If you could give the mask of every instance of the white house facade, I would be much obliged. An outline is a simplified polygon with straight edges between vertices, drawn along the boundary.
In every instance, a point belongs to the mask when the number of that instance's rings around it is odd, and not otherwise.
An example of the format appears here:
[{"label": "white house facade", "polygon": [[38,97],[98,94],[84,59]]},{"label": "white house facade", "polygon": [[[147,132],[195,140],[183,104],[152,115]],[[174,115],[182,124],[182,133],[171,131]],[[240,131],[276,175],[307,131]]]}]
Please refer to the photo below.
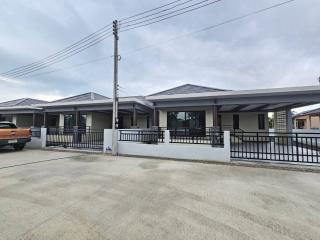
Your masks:
[{"label": "white house facade", "polygon": [[[207,128],[218,128],[222,130],[229,130],[258,131],[265,132],[269,130],[268,112],[275,112],[275,128],[279,131],[287,132],[292,130],[291,117],[291,109],[314,104],[320,102],[320,86],[269,89],[236,91],[219,89],[187,84],[147,96],[121,97],[119,101],[119,110],[118,129],[148,129],[156,127],[179,130],[190,129],[195,131]],[[96,93],[88,93],[50,102],[32,99],[21,99],[8,102],[0,103],[0,120],[6,120],[14,122],[20,127],[39,127],[44,126],[50,128],[75,128],[108,129],[112,128],[112,99]]]}]

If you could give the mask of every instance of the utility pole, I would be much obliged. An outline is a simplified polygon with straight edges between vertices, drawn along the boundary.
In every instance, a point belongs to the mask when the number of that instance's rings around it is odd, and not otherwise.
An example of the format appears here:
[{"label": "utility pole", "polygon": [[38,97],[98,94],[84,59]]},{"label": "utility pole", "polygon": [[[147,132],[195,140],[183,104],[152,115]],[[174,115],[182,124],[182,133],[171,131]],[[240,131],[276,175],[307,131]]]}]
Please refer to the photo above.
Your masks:
[{"label": "utility pole", "polygon": [[112,155],[116,156],[117,154],[118,156],[118,131],[117,133],[118,125],[118,75],[118,63],[120,59],[119,57],[118,50],[118,43],[119,39],[118,32],[118,22],[116,19],[114,22],[113,20],[113,25],[114,45],[114,74],[113,95],[113,111],[112,132],[113,136],[112,143]]}]

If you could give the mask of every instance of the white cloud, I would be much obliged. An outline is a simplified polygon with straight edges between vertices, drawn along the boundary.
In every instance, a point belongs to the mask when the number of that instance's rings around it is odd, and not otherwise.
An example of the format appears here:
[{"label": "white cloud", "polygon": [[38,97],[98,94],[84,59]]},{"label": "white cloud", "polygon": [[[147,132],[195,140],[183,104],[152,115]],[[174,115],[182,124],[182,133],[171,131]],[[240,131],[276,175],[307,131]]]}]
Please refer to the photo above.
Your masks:
[{"label": "white cloud", "polygon": [[[120,53],[122,57],[119,74],[120,84],[123,88],[121,95],[144,95],[185,83],[191,83],[229,89],[245,89],[313,85],[318,84],[320,57],[320,23],[319,19],[320,5],[318,0],[299,1],[259,15],[206,32],[169,42],[167,40],[240,15],[277,3],[277,0],[245,0],[238,2],[225,0],[215,6],[141,29],[121,34],[120,39]],[[160,5],[164,1],[152,2],[145,0],[137,2],[127,0],[107,1],[102,0],[88,1],[71,0],[67,2],[63,0],[52,1],[48,0],[39,1],[31,0],[26,3],[19,0],[2,0],[0,7],[0,72],[31,62],[55,52],[117,18],[128,16],[145,9]],[[9,79],[0,81],[0,101],[19,97],[37,97],[48,100],[85,92],[94,91],[111,97],[112,91],[112,61],[103,61],[59,72],[21,80]],[[101,44],[58,65],[54,68],[62,68],[112,54],[113,48],[111,38]],[[160,43],[157,47],[151,48],[126,56],[132,50]],[[53,67],[42,71],[51,71]]]}]

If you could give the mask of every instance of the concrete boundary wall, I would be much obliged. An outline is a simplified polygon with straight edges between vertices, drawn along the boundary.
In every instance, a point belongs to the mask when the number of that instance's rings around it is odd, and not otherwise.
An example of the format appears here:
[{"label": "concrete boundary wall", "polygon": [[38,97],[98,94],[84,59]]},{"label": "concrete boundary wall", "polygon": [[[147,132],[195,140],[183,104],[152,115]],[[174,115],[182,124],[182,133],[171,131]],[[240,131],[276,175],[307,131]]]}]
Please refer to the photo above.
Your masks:
[{"label": "concrete boundary wall", "polygon": [[[188,144],[170,143],[170,135],[169,131],[165,131],[165,136],[164,143],[152,144],[147,144],[135,142],[128,142],[118,141],[118,151],[120,155],[142,156],[145,157],[154,157],[175,159],[198,160],[205,161],[209,161],[230,162],[230,132],[224,132],[224,148],[216,147],[212,147],[211,145],[199,144]],[[110,146],[112,138],[109,136],[104,138],[108,141],[104,146]],[[110,130],[106,132],[106,134],[110,135]],[[112,136],[112,130],[111,135]]]}]

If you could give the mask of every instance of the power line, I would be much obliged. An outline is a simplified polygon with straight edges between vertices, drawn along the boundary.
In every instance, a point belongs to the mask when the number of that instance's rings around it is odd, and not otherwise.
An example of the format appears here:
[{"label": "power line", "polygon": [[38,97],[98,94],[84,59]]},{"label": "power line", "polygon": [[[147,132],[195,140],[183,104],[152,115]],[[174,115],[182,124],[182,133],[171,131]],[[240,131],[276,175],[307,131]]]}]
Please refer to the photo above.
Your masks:
[{"label": "power line", "polygon": [[102,36],[99,38],[85,45],[75,49],[63,55],[56,59],[51,60],[47,62],[41,64],[37,66],[29,68],[28,70],[22,70],[18,72],[8,75],[10,77],[19,77],[30,74],[31,73],[48,67],[60,62],[84,51],[85,50],[94,46],[106,39],[112,36],[112,33],[107,34],[109,35]]},{"label": "power line", "polygon": [[[222,22],[194,31],[186,34],[180,35],[157,44],[148,45],[144,47],[133,50],[123,54],[124,55],[129,56],[131,55],[150,48],[154,48],[161,45],[183,38],[187,37],[217,28],[224,25],[228,24],[247,18],[251,16],[256,15],[281,6],[286,5],[292,2],[297,1],[295,0],[291,0],[287,1],[264,8],[245,14],[231,19],[226,20]],[[95,59],[94,59],[90,61],[75,65],[68,67],[55,70],[27,76],[27,77],[31,77],[44,75],[53,73],[66,70],[77,67],[104,60],[110,58],[110,56],[107,56]]]},{"label": "power line", "polygon": [[27,78],[40,76],[50,74],[57,72],[59,72],[75,68],[79,67],[93,63],[97,62],[104,61],[110,58],[110,56],[108,57],[103,57],[95,59],[93,59],[93,60],[78,64],[63,68],[56,69],[51,71],[44,72],[37,74],[30,75],[26,76]]},{"label": "power line", "polygon": [[[30,64],[15,68],[6,72],[0,74],[4,76],[10,73],[15,72],[18,70],[24,70],[29,67],[36,65],[46,60],[48,60],[60,55],[60,54],[72,49],[77,46],[78,46],[83,43],[84,43],[93,38],[100,35],[101,34],[111,30],[111,24],[109,24],[103,27],[91,34],[74,43],[59,51],[54,54],[52,54],[38,61],[34,62]],[[108,27],[110,28],[107,28]]]},{"label": "power line", "polygon": [[177,0],[172,2],[171,2],[167,4],[165,4],[161,6],[145,11],[131,16],[129,17],[124,18],[119,21],[125,21],[129,19],[130,19],[146,14],[150,12],[158,10],[164,7],[169,6],[175,3],[183,1],[181,0]]},{"label": "power line", "polygon": [[272,5],[268,7],[257,10],[231,19],[226,20],[222,22],[194,31],[186,34],[180,35],[170,39],[164,41],[157,44],[153,44],[142,47],[135,50],[130,51],[127,53],[123,54],[123,56],[126,55],[131,55],[137,52],[139,52],[149,48],[153,48],[164,44],[162,43],[167,43],[175,40],[191,36],[192,35],[198,34],[202,32],[208,31],[221,26],[228,24],[247,18],[251,16],[256,15],[284,5],[286,5],[292,2],[297,1],[295,0],[287,0],[289,1],[282,2],[278,4]]},{"label": "power line", "polygon": [[166,12],[170,10],[172,10],[178,7],[186,4],[195,0],[188,0],[186,1],[185,1],[181,3],[179,3],[175,5],[165,9],[163,9],[155,13],[154,13],[144,16],[128,21],[121,20],[120,23],[123,24],[127,24],[129,23],[138,21],[142,19],[148,18],[152,16],[157,15],[161,13]]},{"label": "power line", "polygon": [[[96,31],[83,38],[76,42],[57,52],[39,60],[26,65],[21,66],[2,73],[0,75],[5,76],[10,76],[15,73],[29,70],[34,67],[44,63],[46,61],[61,55],[62,54],[67,53],[65,52],[73,49],[73,48],[78,46],[86,42],[91,39],[96,37],[101,34],[105,32],[108,27],[111,27],[112,24],[107,24]],[[169,6],[178,2],[180,2],[183,0],[176,0],[160,6],[140,13],[127,17],[121,20],[123,21],[134,18],[134,17],[141,16],[150,12]]]},{"label": "power line", "polygon": [[[215,0],[211,2],[204,4],[204,3],[212,0],[204,0],[200,2],[177,10],[176,10],[169,13],[163,14],[159,16],[155,17],[135,23],[126,25],[120,28],[123,29],[119,32],[124,32],[143,27],[157,23],[171,18],[175,17],[194,11],[217,3],[223,1],[221,0]],[[173,14],[175,15],[170,15]]]}]

